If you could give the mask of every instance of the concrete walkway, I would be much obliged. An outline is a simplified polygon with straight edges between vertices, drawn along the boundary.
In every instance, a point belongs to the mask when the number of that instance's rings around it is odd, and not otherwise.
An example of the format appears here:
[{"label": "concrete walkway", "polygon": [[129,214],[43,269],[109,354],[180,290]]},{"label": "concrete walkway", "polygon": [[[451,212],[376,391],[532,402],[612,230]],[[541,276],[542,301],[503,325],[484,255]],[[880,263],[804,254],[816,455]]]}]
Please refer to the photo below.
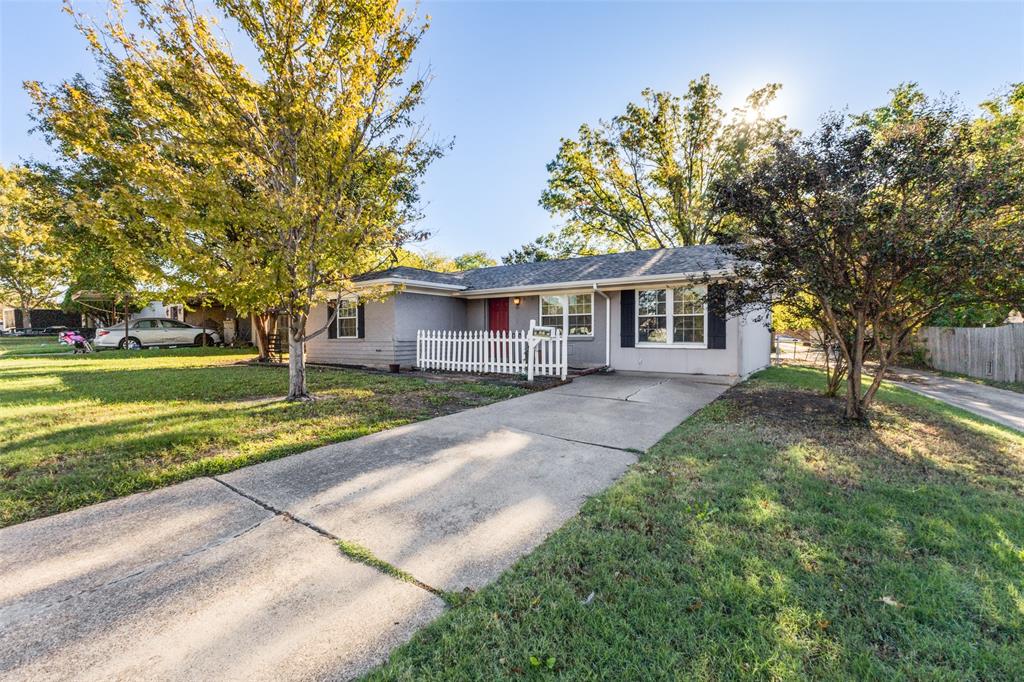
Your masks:
[{"label": "concrete walkway", "polygon": [[[321,448],[213,478],[205,478],[0,530],[0,679],[202,679],[237,680],[346,679],[366,671],[446,608],[436,591],[474,590],[488,583],[577,512],[584,500],[607,487],[670,429],[728,388],[705,380],[630,376],[587,376],[559,388]],[[340,553],[338,539],[367,548],[373,555],[411,574],[421,585],[396,579]]]},{"label": "concrete walkway", "polygon": [[945,377],[933,372],[897,368],[892,371],[905,380],[892,382],[902,387],[939,400],[1018,430],[1024,432],[1024,394],[997,388],[957,378]]}]

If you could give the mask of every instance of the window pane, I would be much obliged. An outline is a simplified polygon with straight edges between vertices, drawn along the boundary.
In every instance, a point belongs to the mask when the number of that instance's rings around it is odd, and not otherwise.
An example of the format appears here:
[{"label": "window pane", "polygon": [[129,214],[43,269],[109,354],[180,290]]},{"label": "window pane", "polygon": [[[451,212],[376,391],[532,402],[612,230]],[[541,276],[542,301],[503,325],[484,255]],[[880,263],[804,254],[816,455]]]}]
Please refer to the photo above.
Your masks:
[{"label": "window pane", "polygon": [[357,337],[357,325],[358,303],[356,300],[344,299],[338,302],[337,315],[337,337]]},{"label": "window pane", "polygon": [[666,313],[666,290],[640,290],[638,293],[638,314],[642,316],[664,316]]},{"label": "window pane", "polygon": [[593,298],[591,294],[578,294],[568,296],[568,308],[569,318],[568,322],[570,335],[579,336],[589,336],[593,334],[592,310],[592,304]]},{"label": "window pane", "polygon": [[541,318],[540,322],[541,326],[547,326],[561,328],[563,320],[563,307],[561,297],[557,296],[543,296],[541,299]]},{"label": "window pane", "polygon": [[592,335],[592,315],[569,315],[569,335],[586,336]]},{"label": "window pane", "polygon": [[665,316],[647,316],[639,318],[638,333],[640,342],[659,343],[665,343],[668,339]]},{"label": "window pane", "polygon": [[542,316],[552,316],[557,315],[561,317],[563,310],[561,298],[556,296],[546,296],[541,298],[541,312]]},{"label": "window pane", "polygon": [[339,326],[338,331],[338,335],[342,337],[355,337],[357,334],[357,322],[355,318],[350,317],[348,318],[340,318],[338,324]]},{"label": "window pane", "polygon": [[697,293],[690,289],[680,288],[673,289],[673,312],[677,315],[703,315],[703,306]]},{"label": "window pane", "polygon": [[582,295],[571,295],[568,297],[569,309],[569,314],[590,314],[592,311],[592,295],[588,294],[584,294]]},{"label": "window pane", "polygon": [[678,315],[673,317],[673,341],[676,343],[704,343],[704,320],[703,315]]}]

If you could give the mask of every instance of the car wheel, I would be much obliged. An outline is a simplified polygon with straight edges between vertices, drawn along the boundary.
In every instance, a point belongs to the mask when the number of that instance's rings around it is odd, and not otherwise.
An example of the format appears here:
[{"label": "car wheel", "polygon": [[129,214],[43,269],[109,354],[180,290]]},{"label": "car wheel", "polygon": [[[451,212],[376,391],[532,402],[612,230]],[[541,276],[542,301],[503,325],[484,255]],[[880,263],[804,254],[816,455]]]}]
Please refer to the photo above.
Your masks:
[{"label": "car wheel", "polygon": [[136,350],[141,349],[142,345],[140,341],[133,337],[129,337],[126,339],[122,339],[119,345],[119,349]]},{"label": "car wheel", "polygon": [[195,346],[204,346],[204,337],[205,339],[205,345],[211,347],[215,345],[213,338],[207,334],[198,334],[194,341]]}]

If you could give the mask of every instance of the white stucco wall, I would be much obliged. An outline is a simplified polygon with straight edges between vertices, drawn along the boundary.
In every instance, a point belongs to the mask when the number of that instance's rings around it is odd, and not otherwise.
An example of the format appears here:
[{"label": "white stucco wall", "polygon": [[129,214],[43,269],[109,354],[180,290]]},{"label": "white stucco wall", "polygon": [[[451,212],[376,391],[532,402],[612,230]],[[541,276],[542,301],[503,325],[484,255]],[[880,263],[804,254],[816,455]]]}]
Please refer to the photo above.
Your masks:
[{"label": "white stucco wall", "polygon": [[[741,339],[741,376],[745,377],[770,365],[771,333],[769,329],[770,317],[765,316],[764,311],[752,311],[743,316],[740,327]],[[765,317],[759,321],[757,317]]]},{"label": "white stucco wall", "polygon": [[718,375],[735,377],[740,375],[738,338],[739,322],[735,317],[726,321],[726,349],[681,348],[669,346],[622,348],[620,344],[620,313],[621,309],[620,292],[608,292],[612,299],[611,312],[612,341],[611,346],[611,368],[620,371],[655,372]]}]

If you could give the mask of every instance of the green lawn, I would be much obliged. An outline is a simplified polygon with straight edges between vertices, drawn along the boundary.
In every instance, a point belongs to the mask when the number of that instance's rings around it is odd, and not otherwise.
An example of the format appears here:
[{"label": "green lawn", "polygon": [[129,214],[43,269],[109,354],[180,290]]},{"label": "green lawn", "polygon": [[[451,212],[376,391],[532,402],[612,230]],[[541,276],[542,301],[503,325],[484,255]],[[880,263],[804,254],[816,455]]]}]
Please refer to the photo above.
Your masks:
[{"label": "green lawn", "polygon": [[839,423],[839,405],[810,390],[821,385],[821,374],[811,369],[777,368],[733,389],[672,432],[608,491],[586,502],[581,513],[498,580],[418,634],[369,677],[379,680],[462,679],[807,679],[1020,680],[1024,668],[1024,436],[902,389],[884,388],[870,428]]},{"label": "green lawn", "polygon": [[35,336],[31,337],[0,337],[0,358],[17,356],[47,354],[72,353],[72,348],[66,345],[60,344],[57,336]]},{"label": "green lawn", "polygon": [[[191,348],[174,350],[112,351],[88,355],[5,355],[0,358],[0,527],[198,476],[214,474],[332,442],[342,441],[406,423],[521,394],[520,388],[460,382],[433,384],[418,378],[344,370],[309,369],[309,386],[321,399],[310,403],[288,403],[278,398],[287,393],[287,369],[236,364],[253,356],[241,350]],[[25,339],[3,339],[6,349],[21,348]]]}]

